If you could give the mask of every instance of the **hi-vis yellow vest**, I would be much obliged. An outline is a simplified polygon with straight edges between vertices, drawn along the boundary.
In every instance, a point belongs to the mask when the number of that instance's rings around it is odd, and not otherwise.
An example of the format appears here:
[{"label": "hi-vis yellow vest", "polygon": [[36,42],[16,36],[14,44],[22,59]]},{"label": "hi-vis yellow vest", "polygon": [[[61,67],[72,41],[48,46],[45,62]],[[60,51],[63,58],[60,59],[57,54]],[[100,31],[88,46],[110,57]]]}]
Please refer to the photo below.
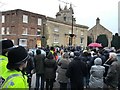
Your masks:
[{"label": "hi-vis yellow vest", "polygon": [[6,66],[8,62],[8,58],[6,56],[0,55],[0,76],[2,76],[2,75],[6,70],[7,72],[7,70]]},{"label": "hi-vis yellow vest", "polygon": [[17,70],[11,71],[9,70],[3,74],[2,77],[2,78],[6,79],[5,80],[2,85],[1,87],[2,89],[9,88],[21,88],[28,89],[29,88],[28,86],[27,79],[27,78],[24,74],[24,78],[23,76],[21,72],[22,71],[15,71]]}]

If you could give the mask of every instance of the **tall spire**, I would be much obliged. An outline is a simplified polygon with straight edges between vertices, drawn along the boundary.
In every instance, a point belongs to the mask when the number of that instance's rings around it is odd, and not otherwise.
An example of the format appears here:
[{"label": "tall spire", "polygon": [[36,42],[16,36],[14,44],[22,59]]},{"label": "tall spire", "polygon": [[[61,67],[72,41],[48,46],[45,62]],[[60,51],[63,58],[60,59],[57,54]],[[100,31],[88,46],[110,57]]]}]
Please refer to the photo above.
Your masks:
[{"label": "tall spire", "polygon": [[70,4],[70,8],[69,8],[72,12],[72,14],[74,14],[73,7],[72,9],[72,4]]},{"label": "tall spire", "polygon": [[60,4],[59,5],[59,11],[61,11],[62,10]]},{"label": "tall spire", "polygon": [[64,10],[67,10],[67,5],[65,5]]}]

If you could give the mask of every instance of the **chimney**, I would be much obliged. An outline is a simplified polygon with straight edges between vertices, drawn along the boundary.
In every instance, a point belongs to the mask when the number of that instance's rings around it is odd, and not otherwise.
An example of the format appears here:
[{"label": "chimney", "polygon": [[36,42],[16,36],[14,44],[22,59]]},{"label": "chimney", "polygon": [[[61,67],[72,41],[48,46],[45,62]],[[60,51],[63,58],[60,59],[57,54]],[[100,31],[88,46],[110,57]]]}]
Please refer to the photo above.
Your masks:
[{"label": "chimney", "polygon": [[101,23],[100,22],[99,16],[96,20],[96,25]]}]

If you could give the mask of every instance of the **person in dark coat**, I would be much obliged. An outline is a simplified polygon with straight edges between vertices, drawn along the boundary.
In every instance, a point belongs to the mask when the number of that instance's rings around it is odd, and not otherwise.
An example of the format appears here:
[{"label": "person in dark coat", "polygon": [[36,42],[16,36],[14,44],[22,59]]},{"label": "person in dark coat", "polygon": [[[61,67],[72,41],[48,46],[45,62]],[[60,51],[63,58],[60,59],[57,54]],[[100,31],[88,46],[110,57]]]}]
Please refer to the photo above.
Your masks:
[{"label": "person in dark coat", "polygon": [[27,61],[27,65],[25,70],[28,78],[29,88],[31,88],[31,81],[32,75],[34,72],[34,61],[33,52],[29,51],[31,52],[28,52],[28,53],[30,57],[31,58]]},{"label": "person in dark coat", "polygon": [[[42,84],[40,85],[41,87],[40,86],[41,90],[45,89],[44,88],[44,76],[45,68],[44,64],[45,60],[45,55],[41,54],[41,50],[39,49],[37,49],[36,52],[37,55],[34,57],[35,68],[36,76],[36,89],[40,90],[39,89],[39,84]],[[41,76],[41,83],[39,83],[39,80]]]},{"label": "person in dark coat", "polygon": [[50,51],[49,46],[48,44],[45,49],[46,53],[46,57]]},{"label": "person in dark coat", "polygon": [[49,52],[49,53],[46,59],[45,60],[45,72],[46,86],[46,90],[53,90],[53,84],[55,80],[56,76],[57,64],[57,63],[54,59],[54,57],[52,53],[53,52]]},{"label": "person in dark coat", "polygon": [[92,58],[90,52],[89,54],[87,50],[84,50],[82,54],[81,55],[82,61],[85,62],[85,63],[87,67],[87,71],[86,72],[87,74],[84,78],[84,86],[87,88],[89,88],[89,84],[90,72],[89,73],[91,66],[91,62]]},{"label": "person in dark coat", "polygon": [[86,69],[86,64],[83,62],[79,56],[80,56],[80,53],[78,52],[74,52],[75,57],[73,61],[69,63],[68,68],[66,72],[66,75],[69,79],[70,77],[71,86],[71,90],[83,90],[84,88],[84,76],[86,76],[86,71],[87,67]]},{"label": "person in dark coat", "polygon": [[97,51],[96,50],[96,55],[94,55],[92,61],[91,60],[91,65],[94,65],[94,60],[97,58],[101,58],[102,60],[102,65],[105,63],[106,59],[106,57],[104,55],[102,50],[100,51],[101,50]]}]

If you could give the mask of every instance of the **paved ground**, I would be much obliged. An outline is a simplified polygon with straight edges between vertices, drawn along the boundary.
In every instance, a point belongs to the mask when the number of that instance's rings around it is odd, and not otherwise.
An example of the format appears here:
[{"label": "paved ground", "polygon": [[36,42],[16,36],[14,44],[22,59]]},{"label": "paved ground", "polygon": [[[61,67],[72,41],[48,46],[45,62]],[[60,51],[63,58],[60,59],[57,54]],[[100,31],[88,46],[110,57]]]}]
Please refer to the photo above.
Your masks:
[{"label": "paved ground", "polygon": [[[35,75],[36,77],[35,73],[32,78],[31,84],[31,88],[35,88],[35,83],[36,79]],[[59,82],[58,84],[57,79],[55,83],[54,81],[54,87],[52,88],[59,88]],[[56,72],[56,76],[57,78],[57,74]],[[45,82],[45,84],[44,87],[46,84]]]},{"label": "paved ground", "polygon": [[54,87],[52,88],[56,88],[55,89],[60,87],[58,82],[57,81],[54,83]]}]

